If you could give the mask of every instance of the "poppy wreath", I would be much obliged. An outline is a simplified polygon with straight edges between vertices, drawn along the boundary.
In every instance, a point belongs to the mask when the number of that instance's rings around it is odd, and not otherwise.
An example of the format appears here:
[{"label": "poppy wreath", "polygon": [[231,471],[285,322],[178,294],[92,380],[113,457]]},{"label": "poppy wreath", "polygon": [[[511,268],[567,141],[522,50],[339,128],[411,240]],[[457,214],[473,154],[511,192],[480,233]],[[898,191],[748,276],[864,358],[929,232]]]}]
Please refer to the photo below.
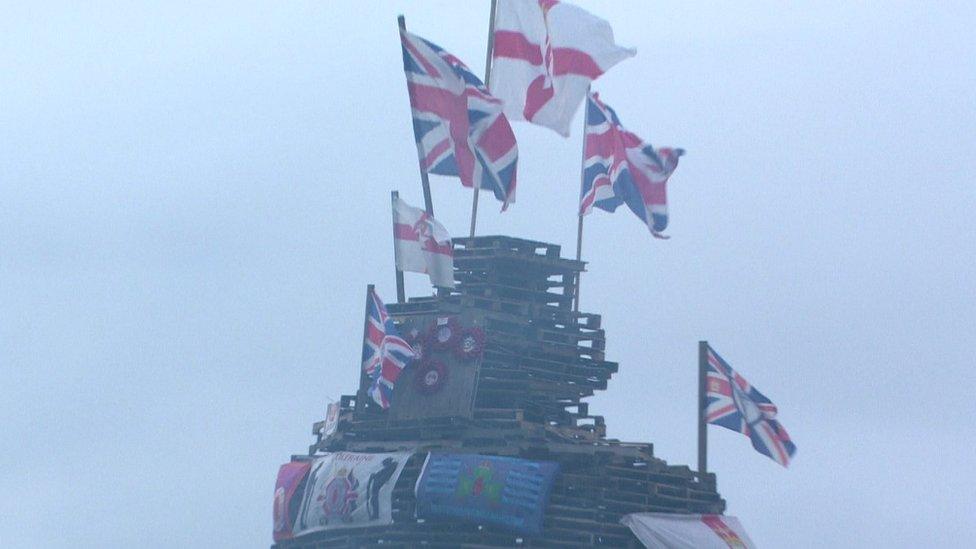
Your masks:
[{"label": "poppy wreath", "polygon": [[484,352],[485,334],[480,328],[474,327],[463,330],[460,335],[454,349],[454,353],[457,358],[463,361],[473,360],[481,355]]},{"label": "poppy wreath", "polygon": [[429,343],[434,349],[443,351],[448,350],[454,347],[460,335],[461,330],[457,320],[451,316],[444,323],[441,318],[436,320],[430,328],[429,337]]},{"label": "poppy wreath", "polygon": [[422,359],[429,344],[429,336],[428,332],[422,332],[416,329],[413,329],[406,335],[405,340],[415,352],[417,359]]},{"label": "poppy wreath", "polygon": [[431,394],[440,390],[446,382],[448,375],[447,367],[441,362],[436,360],[425,360],[419,364],[414,376],[414,383],[417,390],[422,393]]}]

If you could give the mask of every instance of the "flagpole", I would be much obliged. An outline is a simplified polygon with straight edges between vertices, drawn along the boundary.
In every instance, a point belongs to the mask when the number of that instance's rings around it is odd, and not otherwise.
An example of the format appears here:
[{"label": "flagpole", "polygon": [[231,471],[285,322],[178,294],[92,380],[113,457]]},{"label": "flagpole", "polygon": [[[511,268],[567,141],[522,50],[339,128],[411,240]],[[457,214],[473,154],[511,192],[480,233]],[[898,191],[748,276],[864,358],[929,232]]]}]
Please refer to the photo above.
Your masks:
[{"label": "flagpole", "polygon": [[[426,213],[430,216],[433,216],[433,210],[431,194],[428,175],[427,171],[424,166],[424,155],[419,150],[422,144],[418,143],[418,161],[420,172]],[[398,26],[401,31],[406,31],[405,17],[402,14],[397,17],[398,22]],[[408,84],[408,96],[409,94],[409,81]]]},{"label": "flagpole", "polygon": [[707,341],[699,341],[699,360],[698,383],[698,404],[697,408],[698,416],[698,466],[699,480],[702,481],[707,469],[707,434],[705,412],[706,404],[707,400],[706,395],[706,385],[708,354],[708,345]]},{"label": "flagpole", "polygon": [[[359,389],[357,392],[355,410],[358,413],[362,412],[366,405],[367,394],[366,391],[366,385],[369,379],[363,368],[362,362],[360,362],[360,378]],[[367,285],[367,291],[363,321],[364,322],[363,339],[364,345],[368,335],[368,321],[370,306],[370,300],[375,288],[373,284]]]},{"label": "flagpole", "polygon": [[393,237],[395,265],[395,269],[397,296],[398,303],[405,303],[405,292],[403,271],[399,267],[400,262],[399,257],[397,242],[396,224],[397,220],[396,213],[396,203],[399,197],[398,191],[391,191],[391,201],[393,220]]},{"label": "flagpole", "polygon": [[[485,78],[484,81],[485,88],[490,90],[490,82],[492,59],[494,40],[494,32],[497,4],[497,0],[491,0],[490,9],[490,17],[486,58]],[[475,184],[473,190],[472,211],[469,237],[474,237],[475,233],[479,194],[479,188]]]},{"label": "flagpole", "polygon": [[[580,182],[581,196],[583,187],[585,174],[586,143],[587,114],[589,97],[591,86],[587,87],[586,99],[583,111],[583,120],[582,143],[581,159]],[[578,204],[578,220],[576,250],[576,261],[581,261],[581,253],[583,229],[583,213]],[[580,287],[582,271],[578,271],[577,276],[574,300],[574,312],[579,312]]]}]

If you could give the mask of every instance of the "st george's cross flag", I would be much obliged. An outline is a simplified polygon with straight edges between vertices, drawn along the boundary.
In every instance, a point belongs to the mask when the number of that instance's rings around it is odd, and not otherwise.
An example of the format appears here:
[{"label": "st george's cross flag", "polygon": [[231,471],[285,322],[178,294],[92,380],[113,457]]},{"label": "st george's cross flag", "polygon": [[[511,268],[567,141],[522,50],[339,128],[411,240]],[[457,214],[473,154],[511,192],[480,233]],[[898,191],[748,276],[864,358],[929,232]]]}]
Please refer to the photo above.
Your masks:
[{"label": "st george's cross flag", "polygon": [[617,46],[609,23],[572,4],[555,0],[498,0],[493,45],[493,61],[490,86],[492,94],[504,102],[506,115],[513,120],[524,120],[550,128],[568,137],[571,121],[591,82],[621,61],[636,54],[636,50]]},{"label": "st george's cross flag", "polygon": [[796,447],[785,430],[776,419],[777,409],[774,404],[727,364],[711,347],[707,348],[705,422],[722,426],[741,433],[749,437],[755,449],[786,468],[796,451]]},{"label": "st george's cross flag", "polygon": [[362,362],[364,373],[372,380],[368,392],[370,397],[385,410],[389,407],[394,387],[403,369],[416,357],[416,353],[408,343],[399,336],[393,320],[389,315],[384,304],[374,289],[370,287],[367,298],[367,302]]},{"label": "st george's cross flag", "polygon": [[393,197],[393,212],[395,255],[396,266],[398,270],[429,274],[433,286],[454,288],[453,265],[453,248],[450,235],[438,221],[421,209],[410,206],[398,197]]},{"label": "st george's cross flag", "polygon": [[594,207],[613,212],[620,204],[626,204],[631,211],[646,224],[652,235],[657,238],[668,238],[661,233],[668,225],[667,182],[677,166],[679,157],[685,153],[681,148],[654,148],[633,133],[623,128],[614,110],[601,101],[598,94],[589,94],[587,101],[585,143],[580,196],[580,215],[588,215]]},{"label": "st george's cross flag", "polygon": [[518,152],[514,134],[503,112],[501,101],[490,94],[482,82],[459,59],[423,38],[401,29],[403,60],[412,110],[415,138],[422,167],[429,173],[459,177],[464,186],[490,190],[501,203],[503,212],[515,199]]}]

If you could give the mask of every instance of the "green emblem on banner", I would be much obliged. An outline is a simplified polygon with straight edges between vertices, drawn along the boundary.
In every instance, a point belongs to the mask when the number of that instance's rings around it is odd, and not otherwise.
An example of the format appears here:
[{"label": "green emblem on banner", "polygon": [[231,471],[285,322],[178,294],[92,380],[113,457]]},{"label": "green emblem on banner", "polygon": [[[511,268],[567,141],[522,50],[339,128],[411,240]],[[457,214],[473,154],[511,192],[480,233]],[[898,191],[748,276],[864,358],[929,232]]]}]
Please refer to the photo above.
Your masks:
[{"label": "green emblem on banner", "polygon": [[492,502],[497,502],[500,500],[503,483],[499,482],[493,480],[494,472],[489,461],[485,461],[480,464],[472,468],[466,469],[460,476],[458,482],[457,495],[464,496],[483,497]]}]

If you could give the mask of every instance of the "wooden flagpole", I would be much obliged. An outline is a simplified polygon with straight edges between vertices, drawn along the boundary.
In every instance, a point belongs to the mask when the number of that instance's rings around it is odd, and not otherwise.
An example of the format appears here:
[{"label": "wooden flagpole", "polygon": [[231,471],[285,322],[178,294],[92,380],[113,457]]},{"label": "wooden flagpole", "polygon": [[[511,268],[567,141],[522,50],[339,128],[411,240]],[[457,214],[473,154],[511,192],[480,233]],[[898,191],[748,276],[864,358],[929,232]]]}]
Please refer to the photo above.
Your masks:
[{"label": "wooden flagpole", "polygon": [[396,203],[399,197],[398,191],[391,191],[391,201],[393,221],[393,237],[395,265],[395,269],[397,296],[397,303],[405,303],[405,292],[403,271],[399,267],[399,256],[397,243],[396,224],[397,219],[396,212]]},{"label": "wooden flagpole", "polygon": [[[366,389],[369,379],[364,370],[361,362],[360,364],[360,379],[359,388],[357,392],[355,409],[357,413],[363,411],[366,405],[366,401],[368,397]],[[364,323],[363,338],[363,345],[368,337],[368,321],[370,306],[370,301],[375,288],[374,284],[369,284],[367,287],[364,315],[363,319]]]},{"label": "wooden flagpole", "polygon": [[[578,215],[577,239],[576,254],[576,260],[581,261],[581,251],[583,227],[583,216],[580,212]],[[575,294],[573,304],[574,313],[579,311],[580,288],[582,271],[578,271],[576,277]]]},{"label": "wooden flagpole", "polygon": [[706,396],[707,392],[706,384],[707,380],[708,349],[709,347],[707,341],[699,341],[698,395],[697,403],[698,425],[698,467],[699,479],[702,479],[707,470],[707,426],[705,418],[705,411],[707,400]]},{"label": "wooden flagpole", "polygon": [[[590,90],[588,85],[583,112],[583,122],[582,141],[580,182],[581,196],[583,187],[585,174],[586,142],[587,114]],[[583,213],[578,204],[578,220],[576,250],[576,261],[581,261],[581,252],[583,229]],[[574,312],[579,312],[579,307],[580,289],[582,270],[577,275],[574,300]]]},{"label": "wooden flagpole", "polygon": [[[486,57],[486,63],[484,83],[486,89],[490,89],[490,82],[492,61],[492,57],[494,42],[494,31],[497,6],[497,0],[491,0],[490,11],[490,17],[488,37]],[[479,189],[477,185],[474,185],[473,192],[471,221],[469,237],[474,237],[475,233],[479,194]]]},{"label": "wooden flagpole", "polygon": [[[426,213],[432,217],[433,215],[433,210],[431,194],[428,175],[423,163],[425,155],[421,149],[422,145],[417,142],[418,152],[418,161],[420,172]],[[405,17],[402,14],[398,16],[398,26],[401,31],[406,31]],[[409,96],[409,80],[407,83]]]}]

